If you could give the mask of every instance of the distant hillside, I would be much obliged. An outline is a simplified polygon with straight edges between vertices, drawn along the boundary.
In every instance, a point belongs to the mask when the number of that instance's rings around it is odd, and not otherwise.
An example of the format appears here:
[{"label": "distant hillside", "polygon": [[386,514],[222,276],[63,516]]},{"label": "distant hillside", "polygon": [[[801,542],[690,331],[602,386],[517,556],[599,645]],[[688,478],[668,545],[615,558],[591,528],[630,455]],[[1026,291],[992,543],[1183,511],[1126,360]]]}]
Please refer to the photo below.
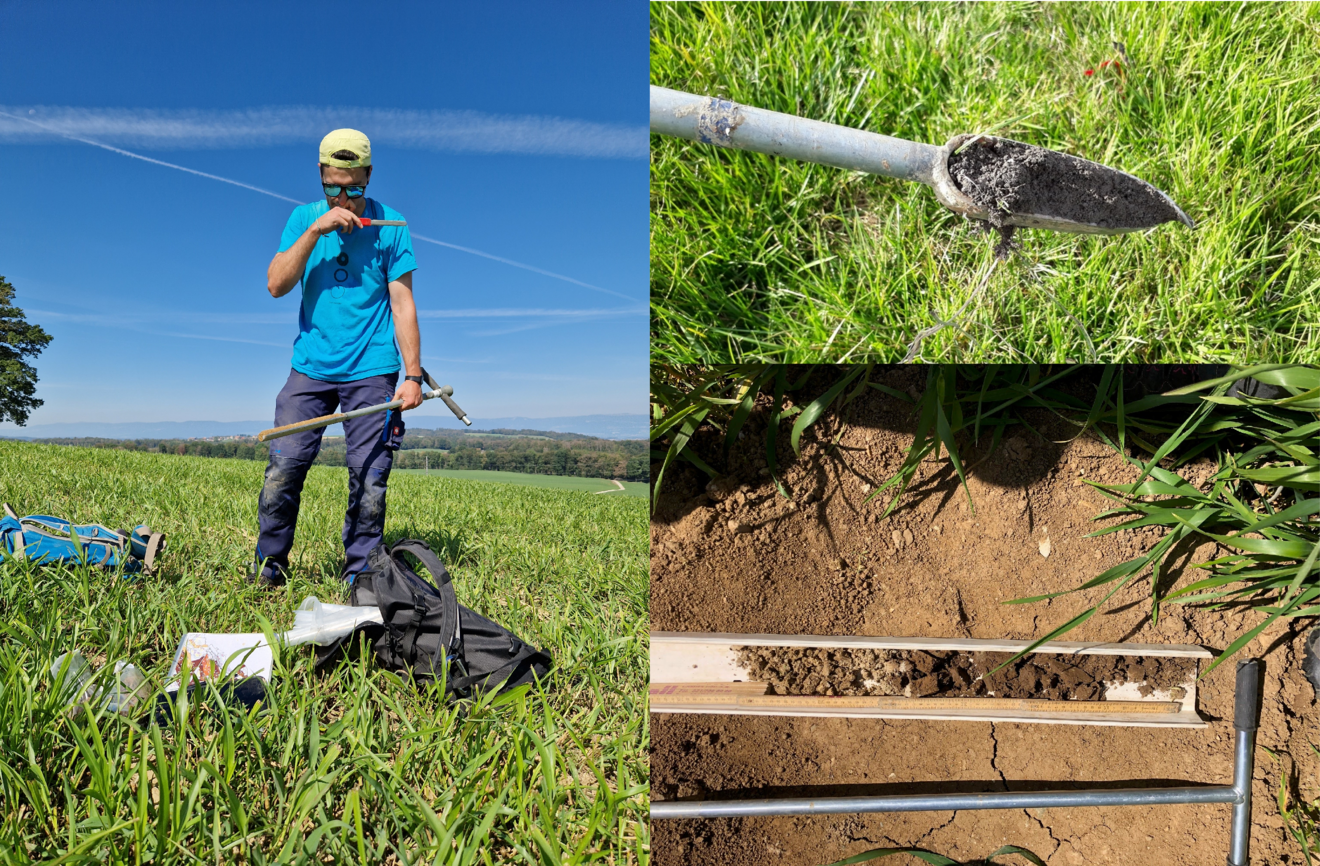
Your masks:
[{"label": "distant hillside", "polygon": [[[0,437],[19,439],[101,438],[123,440],[148,439],[190,439],[242,435],[253,436],[272,425],[271,421],[254,420],[232,422],[210,421],[104,423],[100,422],[82,422],[35,424],[21,427],[11,424],[0,424]],[[646,414],[613,414],[538,418],[513,417],[499,418],[472,417],[473,429],[489,431],[543,431],[536,434],[571,433],[606,439],[646,439],[650,433]],[[464,429],[462,424],[451,415],[410,413],[405,415],[408,426],[432,429]],[[328,428],[327,433],[342,435],[342,427]]]},{"label": "distant hillside", "polygon": [[[616,440],[550,431],[501,429],[497,431],[456,431],[440,429],[408,429],[394,463],[396,468],[423,469],[495,470],[545,475],[587,477],[646,482],[649,476],[648,443],[644,440]],[[270,444],[258,442],[254,437],[219,436],[193,439],[159,438],[53,437],[33,440],[45,444],[208,457],[266,461]],[[346,462],[346,448],[342,436],[326,436],[316,460],[317,464],[343,466]]]}]

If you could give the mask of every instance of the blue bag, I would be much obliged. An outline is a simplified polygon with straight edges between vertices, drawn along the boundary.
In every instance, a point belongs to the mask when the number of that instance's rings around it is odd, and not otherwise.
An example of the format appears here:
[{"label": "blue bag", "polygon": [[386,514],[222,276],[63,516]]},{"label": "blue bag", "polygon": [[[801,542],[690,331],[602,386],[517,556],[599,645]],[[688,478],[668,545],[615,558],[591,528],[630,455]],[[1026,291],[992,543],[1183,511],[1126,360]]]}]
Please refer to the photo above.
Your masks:
[{"label": "blue bag", "polygon": [[112,569],[122,565],[125,574],[152,573],[156,558],[165,546],[163,533],[154,533],[145,525],[139,525],[133,530],[113,530],[101,525],[74,525],[63,519],[42,515],[18,517],[9,505],[4,504],[5,515],[0,521],[0,555],[29,560],[38,563],[78,563],[83,562]]}]

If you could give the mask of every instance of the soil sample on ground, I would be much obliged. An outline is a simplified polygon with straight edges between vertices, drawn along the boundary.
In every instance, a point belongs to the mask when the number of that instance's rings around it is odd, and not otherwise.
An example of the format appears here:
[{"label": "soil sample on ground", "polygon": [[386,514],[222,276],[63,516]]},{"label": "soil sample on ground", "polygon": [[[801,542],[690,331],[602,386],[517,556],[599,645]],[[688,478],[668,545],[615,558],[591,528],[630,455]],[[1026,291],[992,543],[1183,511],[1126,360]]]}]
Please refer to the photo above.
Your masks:
[{"label": "soil sample on ground", "polygon": [[1145,228],[1180,219],[1176,211],[1153,186],[1123,173],[1079,158],[1006,139],[985,137],[948,158],[948,171],[959,189],[989,213],[989,223],[1001,231],[1001,246],[1008,243],[1012,227],[1003,225],[1006,218],[1015,213],[1048,216],[1110,228]]},{"label": "soil sample on ground", "polygon": [[1173,689],[1172,698],[1181,699],[1183,685],[1196,671],[1196,659],[1182,658],[1088,655],[1031,654],[992,674],[993,670],[1012,656],[1008,653],[835,648],[750,646],[739,648],[738,663],[748,670],[751,680],[769,683],[770,693],[784,695],[947,697],[996,697],[1065,700],[1103,700],[1106,684],[1137,683],[1143,695]]}]

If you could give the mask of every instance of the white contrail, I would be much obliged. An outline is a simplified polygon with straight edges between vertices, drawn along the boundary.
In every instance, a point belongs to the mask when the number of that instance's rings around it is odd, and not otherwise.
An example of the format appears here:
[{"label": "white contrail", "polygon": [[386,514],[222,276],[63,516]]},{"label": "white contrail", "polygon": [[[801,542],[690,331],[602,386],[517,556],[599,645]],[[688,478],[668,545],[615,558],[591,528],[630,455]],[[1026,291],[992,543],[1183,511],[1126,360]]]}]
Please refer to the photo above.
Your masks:
[{"label": "white contrail", "polygon": [[510,334],[567,324],[589,321],[591,319],[586,317],[577,319],[544,319],[530,322],[520,325],[494,330],[475,331],[469,332],[471,336],[482,337],[502,336]]},{"label": "white contrail", "polygon": [[74,314],[55,311],[29,308],[27,314],[44,319],[60,319],[80,323],[94,323],[104,325],[112,325],[119,329],[124,329],[148,335],[238,343],[286,348],[291,344],[287,341],[278,343],[253,339],[158,330],[142,326],[140,321],[113,314],[90,313]]},{"label": "white contrail", "polygon": [[[607,308],[520,308],[514,307],[435,309],[417,309],[417,317],[424,319],[500,319],[515,318],[538,319],[591,319],[641,315],[646,313],[646,306]],[[150,316],[153,322],[183,324],[224,324],[289,326],[298,323],[295,309],[279,313],[236,313],[158,309]],[[80,312],[72,313],[53,310],[28,308],[29,314],[83,323],[98,323],[110,325],[127,325],[140,320],[138,316],[127,315],[112,309],[90,309],[85,305],[79,305]]]},{"label": "white contrail", "polygon": [[632,308],[598,308],[568,309],[518,308],[484,308],[417,310],[418,318],[444,318],[449,319],[464,318],[604,318],[616,316],[635,315],[645,313],[647,308],[640,306]]},{"label": "white contrail", "polygon": [[148,157],[78,136],[54,130],[28,118],[14,115],[0,110],[0,115],[23,121],[47,130],[56,135],[150,163],[172,168],[203,177],[223,182],[297,204],[303,204],[296,200],[265,189],[230,179]]},{"label": "white contrail", "polygon": [[[214,313],[207,311],[191,312],[185,311],[155,310],[150,320],[157,323],[194,324],[277,325],[282,326],[297,325],[297,311],[290,311],[282,315]],[[127,327],[141,321],[141,316],[128,315],[116,310],[104,310],[78,305],[85,312],[71,313],[44,309],[26,308],[29,315],[39,315],[45,318],[55,318],[78,323],[91,323],[119,327]]]},{"label": "white contrail", "polygon": [[439,318],[448,319],[468,318],[481,319],[512,318],[532,319],[532,321],[520,325],[497,330],[478,331],[470,332],[472,336],[482,337],[495,336],[548,327],[581,322],[647,314],[647,308],[643,306],[629,308],[601,309],[528,309],[512,308],[441,310],[418,310],[418,317],[425,319]]},{"label": "white contrail", "polygon": [[635,300],[624,294],[580,281],[570,277],[481,251],[457,245],[420,235],[412,232],[411,237],[420,240],[485,258],[578,285],[593,290],[628,300]]},{"label": "white contrail", "polygon": [[[7,117],[37,115],[49,134],[71,138],[86,137],[130,147],[173,149],[226,149],[318,141],[326,129],[350,126],[368,131],[373,140],[388,146],[444,152],[475,153],[513,153],[591,158],[643,159],[648,155],[648,131],[645,126],[590,122],[559,117],[495,115],[472,111],[427,111],[369,108],[291,106],[233,110],[173,110],[90,108],[59,106],[0,106]],[[20,143],[44,136],[23,125],[0,122],[0,142]]]},{"label": "white contrail", "polygon": [[[48,131],[54,135],[100,148],[142,161],[175,169],[261,193],[278,199],[300,205],[304,202],[252,185],[156,159],[65,132],[46,126],[36,121],[0,110],[0,116],[22,121]],[[423,236],[413,233],[412,237],[431,243],[486,258],[628,300],[635,300],[621,293],[583,282],[567,276],[474,249]]]},{"label": "white contrail", "polygon": [[289,341],[281,342],[275,342],[210,335],[194,334],[164,331],[156,332],[143,330],[142,333],[157,334],[163,336],[191,339],[198,339],[212,341],[231,342],[274,347],[283,349],[287,349],[293,344]]}]

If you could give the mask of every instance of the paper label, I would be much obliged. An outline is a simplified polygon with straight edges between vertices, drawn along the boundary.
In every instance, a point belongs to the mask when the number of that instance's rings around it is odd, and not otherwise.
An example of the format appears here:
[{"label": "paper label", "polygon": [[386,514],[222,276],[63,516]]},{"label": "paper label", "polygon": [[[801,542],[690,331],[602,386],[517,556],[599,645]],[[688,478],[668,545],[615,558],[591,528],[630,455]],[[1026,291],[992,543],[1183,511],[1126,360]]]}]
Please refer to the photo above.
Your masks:
[{"label": "paper label", "polygon": [[172,683],[167,687],[167,691],[177,691],[182,683],[212,681],[237,680],[256,675],[269,682],[273,661],[272,652],[263,634],[226,634],[186,633],[181,640],[169,673]]}]

